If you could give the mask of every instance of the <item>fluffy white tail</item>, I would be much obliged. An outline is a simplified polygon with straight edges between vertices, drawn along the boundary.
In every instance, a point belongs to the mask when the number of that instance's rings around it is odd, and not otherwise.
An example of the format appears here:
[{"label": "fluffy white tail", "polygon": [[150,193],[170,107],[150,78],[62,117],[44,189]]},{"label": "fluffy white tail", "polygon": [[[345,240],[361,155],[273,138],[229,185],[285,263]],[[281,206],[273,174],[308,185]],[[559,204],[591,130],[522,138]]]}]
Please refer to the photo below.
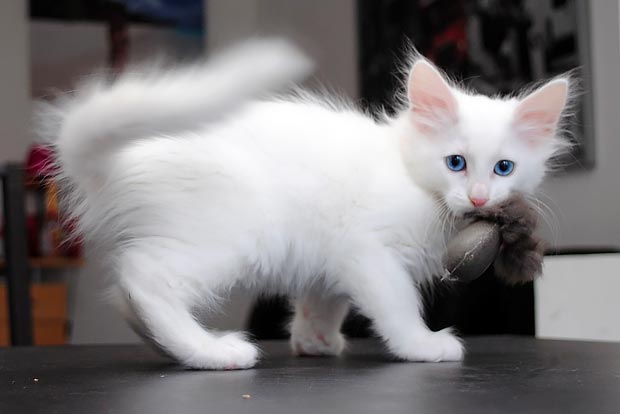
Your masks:
[{"label": "fluffy white tail", "polygon": [[131,72],[124,74],[111,85],[101,83],[91,83],[63,102],[44,106],[38,115],[42,135],[47,136],[55,147],[61,175],[73,181],[87,182],[105,167],[105,158],[133,140],[156,134],[168,134],[197,127],[216,120],[248,98],[283,86],[306,75],[312,67],[310,61],[289,43],[281,40],[264,40],[245,43],[204,63],[173,71],[150,70],[148,74]]}]

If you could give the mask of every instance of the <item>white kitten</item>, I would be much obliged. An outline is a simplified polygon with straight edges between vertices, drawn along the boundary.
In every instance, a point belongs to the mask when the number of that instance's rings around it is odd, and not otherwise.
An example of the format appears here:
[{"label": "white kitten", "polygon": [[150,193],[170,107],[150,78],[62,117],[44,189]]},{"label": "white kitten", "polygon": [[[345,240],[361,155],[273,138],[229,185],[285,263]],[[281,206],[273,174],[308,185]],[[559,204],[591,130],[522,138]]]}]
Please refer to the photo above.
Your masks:
[{"label": "white kitten", "polygon": [[304,70],[307,62],[284,44],[252,45],[205,66],[155,77],[125,76],[111,86],[86,89],[57,111],[59,129],[56,146],[61,177],[69,182],[80,229],[96,255],[114,274],[114,293],[133,328],[187,367],[207,369],[249,368],[257,362],[258,350],[239,333],[214,333],[199,324],[194,315],[198,308],[210,307],[213,311],[234,285],[243,285],[255,291],[286,292],[298,298],[292,329],[292,347],[297,354],[340,354],[345,344],[339,329],[350,302],[373,321],[375,329],[395,356],[408,361],[453,361],[463,359],[463,344],[448,330],[430,332],[422,316],[418,284],[442,273],[440,261],[450,230],[446,223],[472,209],[498,202],[512,192],[532,193],[543,177],[547,160],[564,145],[556,133],[569,93],[569,80],[555,79],[523,98],[495,99],[452,88],[429,62],[419,57],[412,66],[406,87],[408,101],[397,115],[377,122],[361,111],[306,96],[240,104],[239,99],[274,86]]}]

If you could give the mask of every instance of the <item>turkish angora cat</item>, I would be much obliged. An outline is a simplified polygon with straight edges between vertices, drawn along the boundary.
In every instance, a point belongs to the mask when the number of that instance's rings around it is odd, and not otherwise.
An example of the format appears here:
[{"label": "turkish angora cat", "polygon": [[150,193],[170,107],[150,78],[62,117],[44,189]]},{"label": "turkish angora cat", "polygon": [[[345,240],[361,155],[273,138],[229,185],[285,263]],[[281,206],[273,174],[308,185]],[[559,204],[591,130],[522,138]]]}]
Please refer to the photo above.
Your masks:
[{"label": "turkish angora cat", "polygon": [[96,256],[113,272],[113,295],[133,328],[183,365],[201,369],[232,369],[253,367],[260,351],[240,333],[216,333],[199,324],[194,313],[205,306],[213,312],[232,287],[241,285],[257,292],[284,292],[296,297],[291,343],[295,354],[338,355],[346,343],[339,329],[351,303],[369,318],[392,354],[406,361],[458,361],[464,357],[463,343],[448,329],[432,333],[423,322],[418,284],[443,273],[440,261],[454,219],[473,209],[497,203],[513,192],[531,194],[543,178],[548,160],[566,145],[557,132],[569,97],[570,79],[557,78],[521,97],[489,98],[452,86],[431,63],[419,57],[413,61],[406,83],[406,101],[396,115],[377,120],[355,108],[299,93],[295,97],[239,102],[243,98],[273,87],[305,70],[306,61],[285,44],[268,42],[247,46],[209,64],[153,77],[126,75],[110,86],[86,87],[72,100],[47,112],[48,124],[57,123],[56,148],[61,179],[68,183],[79,228]]}]

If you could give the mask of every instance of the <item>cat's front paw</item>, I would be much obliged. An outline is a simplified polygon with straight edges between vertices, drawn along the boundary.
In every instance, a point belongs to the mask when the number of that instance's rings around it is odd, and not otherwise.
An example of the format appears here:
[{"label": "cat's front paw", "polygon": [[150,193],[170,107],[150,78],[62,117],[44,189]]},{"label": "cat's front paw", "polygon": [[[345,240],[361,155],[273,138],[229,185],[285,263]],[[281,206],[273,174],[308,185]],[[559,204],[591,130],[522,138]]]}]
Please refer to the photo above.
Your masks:
[{"label": "cat's front paw", "polygon": [[458,337],[453,334],[451,329],[449,328],[436,332],[427,332],[421,335],[417,335],[408,341],[406,346],[402,347],[392,347],[392,352],[399,358],[409,361],[434,362],[451,361],[461,361],[464,356],[464,347],[462,342]]}]

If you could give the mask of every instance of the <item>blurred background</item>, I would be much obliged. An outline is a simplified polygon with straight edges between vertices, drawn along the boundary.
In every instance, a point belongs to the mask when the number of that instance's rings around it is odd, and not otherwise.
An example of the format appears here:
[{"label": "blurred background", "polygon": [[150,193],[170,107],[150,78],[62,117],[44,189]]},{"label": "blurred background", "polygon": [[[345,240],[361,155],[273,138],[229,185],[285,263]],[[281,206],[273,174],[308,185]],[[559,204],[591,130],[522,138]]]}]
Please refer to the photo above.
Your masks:
[{"label": "blurred background", "polygon": [[[620,70],[619,1],[551,0],[227,0],[9,0],[0,2],[0,160],[3,164],[2,257],[0,268],[0,345],[14,344],[111,343],[134,342],[139,340],[101,297],[106,275],[83,260],[80,242],[61,243],[72,224],[61,224],[54,184],[45,178],[49,153],[35,142],[31,133],[33,102],[72,89],[77,81],[104,68],[120,73],[130,65],[158,58],[182,63],[194,60],[249,37],[277,35],[292,39],[314,58],[318,69],[309,87],[320,83],[366,108],[388,107],[399,84],[395,75],[408,44],[412,44],[450,74],[483,93],[501,93],[578,67],[583,89],[572,132],[578,144],[572,154],[562,161],[565,171],[550,178],[540,193],[546,211],[543,231],[551,246],[543,280],[511,289],[496,282],[491,271],[471,285],[441,288],[427,301],[429,324],[436,329],[452,324],[465,334],[520,334],[547,337],[620,341],[620,325],[613,316],[619,314],[620,269],[620,183],[620,116]],[[285,338],[284,326],[288,317],[287,298],[265,298],[255,303],[243,292],[236,292],[222,314],[209,321],[220,329],[249,329],[258,338]],[[352,314],[344,328],[351,337],[369,335],[367,320]]]}]

